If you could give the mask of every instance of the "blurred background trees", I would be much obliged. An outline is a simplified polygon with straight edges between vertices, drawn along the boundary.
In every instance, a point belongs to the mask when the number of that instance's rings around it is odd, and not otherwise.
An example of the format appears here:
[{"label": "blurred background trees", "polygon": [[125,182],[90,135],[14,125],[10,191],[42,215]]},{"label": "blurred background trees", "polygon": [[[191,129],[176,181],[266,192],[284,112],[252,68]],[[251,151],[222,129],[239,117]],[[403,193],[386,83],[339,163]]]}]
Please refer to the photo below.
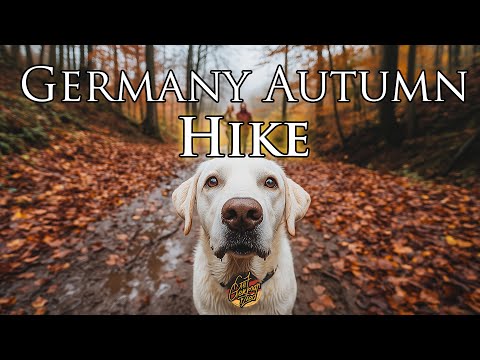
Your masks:
[{"label": "blurred background trees", "polygon": [[[307,94],[316,99],[323,90],[318,70],[369,70],[368,95],[373,98],[380,96],[381,79],[378,70],[401,71],[411,89],[421,71],[425,70],[430,95],[435,93],[435,71],[440,70],[456,83],[458,69],[469,69],[468,78],[474,95],[480,86],[476,81],[480,52],[480,45],[287,45],[253,46],[186,45],[176,46],[153,45],[1,45],[0,59],[14,63],[20,70],[34,63],[47,63],[55,66],[57,76],[60,69],[80,69],[82,81],[86,81],[85,71],[96,69],[106,71],[110,78],[108,89],[112,96],[117,96],[120,69],[125,72],[135,88],[139,85],[146,70],[150,70],[155,89],[154,93],[158,96],[168,70],[173,69],[186,99],[190,94],[190,71],[194,71],[212,85],[211,69],[232,69],[236,77],[243,68],[255,71],[241,90],[255,121],[309,121],[309,145],[319,156],[338,152],[358,163],[369,165],[374,154],[406,147],[419,153],[432,146],[458,148],[466,141],[462,136],[455,138],[455,134],[468,134],[469,130],[478,128],[476,117],[477,99],[468,92],[465,105],[454,97],[443,103],[408,102],[401,90],[401,102],[382,101],[378,103],[367,102],[361,96],[360,77],[347,76],[347,97],[352,101],[339,103],[339,76],[326,79],[326,94],[322,101],[311,103],[304,102],[288,103],[285,94],[279,90],[274,93],[275,103],[263,103],[259,100],[265,95],[277,65],[281,64],[295,97],[299,98],[299,76],[296,70],[309,70]],[[124,103],[105,104],[121,114],[147,134],[168,141],[177,141],[181,134],[178,114],[193,114],[202,119],[205,114],[224,114],[232,91],[226,81],[221,81],[221,101],[217,104],[200,90],[199,103],[178,103],[173,93],[167,93],[166,103],[146,103],[144,90],[136,103],[128,97]],[[394,89],[394,76],[388,76],[387,99]],[[195,131],[209,129],[207,122],[197,121]],[[254,77],[257,71],[269,74],[262,80]],[[245,53],[249,53],[250,65],[246,66],[240,59],[245,59]],[[276,134],[273,141],[284,142],[283,134]],[[448,130],[448,134],[437,140],[438,134]],[[251,90],[245,95],[243,88],[249,85]]]}]

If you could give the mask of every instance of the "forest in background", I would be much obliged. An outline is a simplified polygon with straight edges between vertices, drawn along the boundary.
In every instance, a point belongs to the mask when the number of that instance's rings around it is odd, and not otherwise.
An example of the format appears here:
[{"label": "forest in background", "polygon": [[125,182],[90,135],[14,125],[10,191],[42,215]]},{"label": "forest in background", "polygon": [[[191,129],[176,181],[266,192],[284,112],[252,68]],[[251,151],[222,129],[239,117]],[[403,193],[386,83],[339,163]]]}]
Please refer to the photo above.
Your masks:
[{"label": "forest in background", "polygon": [[[0,46],[0,314],[195,314],[192,298],[192,253],[197,239],[195,231],[184,238],[182,224],[171,203],[171,192],[193,173],[198,161],[179,158],[178,114],[224,113],[228,102],[213,103],[205,97],[199,104],[182,105],[170,98],[163,104],[128,101],[124,103],[61,103],[61,86],[55,101],[43,104],[28,101],[20,90],[20,76],[27,66],[41,61],[61,68],[102,69],[111,75],[110,91],[115,94],[115,67],[129,70],[129,78],[138,80],[148,67],[159,90],[168,69],[174,69],[185,92],[189,68],[204,76],[212,68],[242,69],[243,47],[229,46],[26,45]],[[394,103],[372,104],[358,99],[358,83],[349,79],[351,104],[333,102],[338,83],[329,78],[325,100],[316,104],[287,104],[279,92],[273,104],[259,102],[269,84],[259,80],[245,97],[255,120],[310,120],[310,158],[283,161],[286,173],[308,191],[313,201],[291,242],[298,288],[294,314],[480,314],[480,203],[478,118],[480,83],[477,45],[416,46],[285,45],[246,48],[254,53],[254,72],[272,73],[278,63],[287,68],[291,87],[297,88],[295,69],[367,69],[371,71],[399,68],[410,80],[424,67],[430,80],[437,67],[453,78],[456,68],[468,70],[465,104],[447,93],[445,103]],[[47,78],[40,74],[30,79],[31,90],[40,95]],[[379,88],[374,78],[368,90],[372,97]],[[308,91],[314,94],[319,84],[311,78]],[[88,80],[82,75],[82,89]]]},{"label": "forest in background", "polygon": [[[463,177],[478,173],[479,168],[470,158],[479,148],[479,126],[475,113],[479,106],[475,97],[479,90],[478,67],[480,47],[476,45],[288,45],[255,47],[256,69],[270,67],[273,74],[273,64],[282,64],[294,94],[298,96],[298,69],[309,70],[308,94],[319,94],[320,80],[314,73],[319,70],[369,70],[374,75],[368,90],[372,96],[378,95],[380,88],[379,70],[402,71],[411,89],[421,71],[425,70],[430,93],[435,94],[435,72],[439,69],[458,84],[456,70],[467,69],[467,100],[464,104],[452,96],[444,103],[405,102],[404,93],[401,104],[389,102],[369,103],[361,98],[359,78],[349,77],[347,92],[352,101],[348,103],[338,103],[339,78],[328,79],[326,97],[315,104],[303,102],[290,105],[278,90],[275,95],[275,104],[260,102],[268,83],[257,83],[258,91],[248,95],[247,102],[255,120],[267,121],[310,121],[310,145],[315,154],[340,159],[373,168],[398,171],[415,176],[430,177],[446,176],[453,170],[461,170]],[[85,82],[85,69],[97,69],[106,71],[110,77],[108,89],[112,95],[116,95],[120,69],[127,73],[134,86],[138,86],[146,70],[150,70],[151,80],[156,86],[157,96],[169,69],[174,70],[181,84],[185,84],[184,95],[190,87],[188,75],[192,69],[208,81],[210,69],[229,68],[234,64],[238,67],[239,47],[214,45],[157,46],[148,45],[1,45],[0,58],[21,70],[34,64],[46,63],[55,66],[56,76],[63,69],[80,69]],[[139,101],[134,102],[127,96],[127,102],[110,105],[112,110],[121,114],[145,133],[167,142],[180,142],[182,124],[178,119],[178,115],[195,114],[201,119],[206,114],[216,113],[223,114],[228,104],[224,97],[218,105],[200,91],[199,103],[177,103],[173,93],[168,94],[166,103],[159,104],[145,103],[145,91],[141,92]],[[5,153],[11,150],[7,123],[4,138],[0,143],[0,149]],[[204,121],[199,123],[196,130],[207,130],[208,124]],[[285,138],[279,134],[273,140],[281,146]]]}]

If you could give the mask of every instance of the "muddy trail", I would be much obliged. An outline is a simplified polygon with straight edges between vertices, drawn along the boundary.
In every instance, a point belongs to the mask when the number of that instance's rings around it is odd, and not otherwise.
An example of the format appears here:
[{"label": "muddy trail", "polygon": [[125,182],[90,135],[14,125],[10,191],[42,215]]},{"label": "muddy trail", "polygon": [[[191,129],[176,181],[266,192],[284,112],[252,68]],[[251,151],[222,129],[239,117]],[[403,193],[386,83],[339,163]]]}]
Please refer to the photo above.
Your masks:
[{"label": "muddy trail", "polygon": [[[16,294],[17,306],[26,307],[33,303],[40,293],[48,302],[48,314],[196,314],[192,298],[193,252],[198,232],[198,219],[194,219],[194,229],[188,236],[184,236],[182,220],[176,214],[171,201],[171,192],[182,182],[192,175],[193,165],[177,172],[178,177],[171,178],[161,183],[152,191],[131,201],[128,205],[121,206],[102,220],[90,225],[91,230],[84,243],[93,250],[73,261],[70,267],[36,287],[29,279],[17,279],[13,282],[7,281],[0,285],[2,294]],[[323,243],[321,235],[306,220],[299,224],[299,235],[292,241],[298,285],[297,301],[294,310],[294,314],[308,314],[313,312],[309,304],[323,293],[335,300],[331,309],[321,309],[323,313],[356,313],[360,310],[348,300],[352,295],[328,269],[328,261],[311,264],[312,259],[323,249],[327,251],[336,246],[334,240]],[[34,266],[29,270],[42,272]]]}]

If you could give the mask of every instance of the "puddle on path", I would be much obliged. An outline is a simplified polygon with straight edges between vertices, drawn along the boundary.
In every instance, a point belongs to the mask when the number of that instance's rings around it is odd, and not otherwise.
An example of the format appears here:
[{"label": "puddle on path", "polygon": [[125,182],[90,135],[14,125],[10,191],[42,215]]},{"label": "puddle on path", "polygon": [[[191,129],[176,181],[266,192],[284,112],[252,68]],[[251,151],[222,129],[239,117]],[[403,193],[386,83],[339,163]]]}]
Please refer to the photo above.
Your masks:
[{"label": "puddle on path", "polygon": [[[146,207],[153,203],[160,207],[155,214],[146,216],[141,224],[141,228],[133,242],[129,244],[127,259],[136,258],[135,263],[130,270],[113,270],[108,276],[104,286],[110,296],[115,297],[119,301],[125,301],[125,297],[130,301],[135,300],[139,295],[148,294],[154,299],[158,299],[171,288],[166,279],[175,277],[174,271],[183,263],[182,258],[185,254],[185,246],[177,234],[182,235],[180,223],[171,203],[171,192],[177,185],[175,181],[167,187],[157,188],[142,200],[138,199],[124,209],[121,213],[117,214],[116,219],[119,223],[125,220],[124,225],[129,227],[131,215],[138,208]],[[170,190],[166,194],[165,189]],[[177,229],[179,230],[171,235]]]}]

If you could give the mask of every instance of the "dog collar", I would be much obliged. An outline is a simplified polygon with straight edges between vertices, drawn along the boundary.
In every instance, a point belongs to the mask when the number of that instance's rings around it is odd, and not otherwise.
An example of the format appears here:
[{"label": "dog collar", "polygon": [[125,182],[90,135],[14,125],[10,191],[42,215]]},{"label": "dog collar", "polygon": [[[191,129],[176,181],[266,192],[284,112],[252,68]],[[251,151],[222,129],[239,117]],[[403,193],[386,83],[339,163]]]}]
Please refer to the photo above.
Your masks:
[{"label": "dog collar", "polygon": [[[270,279],[271,279],[277,270],[278,268],[278,264],[272,271],[268,272],[264,278],[260,283],[263,285],[265,283]],[[224,288],[227,288],[227,285],[225,283],[221,282],[220,281],[220,286]]]}]

